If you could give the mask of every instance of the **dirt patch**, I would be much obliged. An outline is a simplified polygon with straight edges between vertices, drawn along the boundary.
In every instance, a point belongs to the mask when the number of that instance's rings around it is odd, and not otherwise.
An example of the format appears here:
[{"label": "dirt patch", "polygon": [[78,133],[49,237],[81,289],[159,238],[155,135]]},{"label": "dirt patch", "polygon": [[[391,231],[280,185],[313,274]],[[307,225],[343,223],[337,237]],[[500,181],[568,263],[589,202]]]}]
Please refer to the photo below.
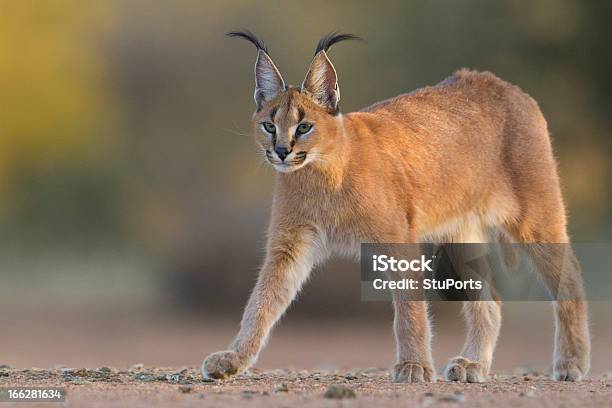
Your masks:
[{"label": "dirt patch", "polygon": [[547,374],[528,372],[518,375],[493,375],[489,382],[481,384],[464,384],[440,382],[433,384],[392,384],[386,369],[372,368],[344,371],[300,371],[290,370],[252,371],[223,382],[203,380],[195,368],[155,368],[136,365],[128,369],[105,367],[93,369],[59,367],[51,370],[0,368],[0,386],[59,386],[67,388],[67,405],[94,407],[148,407],[177,406],[181,407],[244,406],[247,401],[252,407],[336,407],[339,399],[355,407],[422,407],[444,405],[458,405],[488,407],[566,406],[597,407],[612,406],[612,379],[605,375],[590,378],[578,383],[554,383]]}]

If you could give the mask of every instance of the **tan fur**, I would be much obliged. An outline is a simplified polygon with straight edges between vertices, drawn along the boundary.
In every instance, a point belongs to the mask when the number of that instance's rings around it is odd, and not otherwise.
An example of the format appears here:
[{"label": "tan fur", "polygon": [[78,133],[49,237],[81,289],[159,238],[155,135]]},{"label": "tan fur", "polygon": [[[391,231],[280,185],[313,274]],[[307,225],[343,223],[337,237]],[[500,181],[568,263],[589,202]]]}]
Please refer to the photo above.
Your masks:
[{"label": "tan fur", "polygon": [[[257,142],[280,171],[276,178],[266,258],[257,283],[246,307],[239,334],[228,350],[210,355],[201,367],[204,375],[223,378],[246,369],[254,362],[271,329],[293,299],[313,266],[333,254],[358,255],[360,242],[407,243],[428,241],[441,242],[487,242],[486,229],[502,229],[513,242],[568,243],[565,212],[546,122],[536,102],[524,92],[489,73],[461,70],[439,84],[385,101],[358,112],[333,116],[307,89],[285,88],[264,104],[253,117],[253,131]],[[556,303],[555,379],[578,380],[588,371],[590,346],[586,304],[583,298],[579,267],[574,261],[568,290],[575,300]],[[430,346],[431,335],[426,302],[396,300],[394,328],[397,342],[397,364],[394,368],[393,380],[403,382],[436,381]],[[463,306],[469,333],[461,356],[450,361],[445,374],[448,380],[476,382],[486,381],[501,321],[500,306],[497,302],[468,302]],[[532,254],[541,267],[540,272],[551,287],[559,283],[550,254]],[[292,152],[286,160],[296,165],[280,167],[278,157],[273,152],[274,142],[291,144]],[[309,136],[295,140],[294,134],[300,110],[306,113],[303,120],[315,126]],[[262,130],[260,122],[271,120],[277,127],[276,141]],[[306,152],[306,159],[301,163],[296,152]]]}]

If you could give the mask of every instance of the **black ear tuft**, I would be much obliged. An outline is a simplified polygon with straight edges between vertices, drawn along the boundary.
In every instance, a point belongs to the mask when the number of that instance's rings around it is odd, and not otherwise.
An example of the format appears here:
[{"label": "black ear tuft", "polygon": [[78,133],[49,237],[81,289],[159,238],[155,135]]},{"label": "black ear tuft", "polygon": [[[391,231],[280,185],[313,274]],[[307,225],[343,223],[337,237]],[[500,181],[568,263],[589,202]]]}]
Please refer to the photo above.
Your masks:
[{"label": "black ear tuft", "polygon": [[262,51],[268,54],[268,50],[263,40],[259,38],[249,30],[245,30],[241,31],[232,31],[225,34],[230,37],[235,37],[244,39],[252,43],[257,49]]},{"label": "black ear tuft", "polygon": [[323,37],[319,42],[316,49],[315,55],[321,51],[327,51],[330,47],[336,43],[347,40],[356,40],[363,41],[363,38],[357,36],[353,34],[344,34],[336,32],[332,32]]}]

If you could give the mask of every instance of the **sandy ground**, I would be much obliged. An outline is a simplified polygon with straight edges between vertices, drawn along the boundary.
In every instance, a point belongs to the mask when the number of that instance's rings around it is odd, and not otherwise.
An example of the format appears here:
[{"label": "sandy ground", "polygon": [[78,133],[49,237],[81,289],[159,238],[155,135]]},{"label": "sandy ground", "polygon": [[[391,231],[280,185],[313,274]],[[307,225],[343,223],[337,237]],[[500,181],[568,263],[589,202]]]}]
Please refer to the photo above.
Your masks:
[{"label": "sandy ground", "polygon": [[[612,380],[606,376],[593,377],[578,383],[553,383],[547,375],[535,372],[509,376],[493,375],[489,382],[481,384],[463,384],[439,382],[434,384],[391,384],[386,370],[373,368],[347,371],[296,371],[290,370],[254,371],[223,382],[203,382],[195,368],[155,368],[138,366],[122,370],[105,367],[93,370],[61,368],[50,370],[31,370],[0,369],[0,386],[54,386],[67,387],[66,407],[163,407],[167,406],[190,407],[248,406],[259,407],[336,407],[340,406],[363,407],[421,407],[445,405],[461,405],[477,407],[526,407],[530,406],[601,407],[612,406]],[[24,407],[26,403],[15,403],[14,406]],[[46,403],[39,406],[50,406]]]},{"label": "sandy ground", "polygon": [[[493,375],[487,384],[454,384],[443,383],[416,385],[390,383],[386,368],[393,365],[394,350],[390,312],[377,321],[301,321],[287,317],[276,330],[252,373],[226,382],[203,382],[196,368],[207,354],[224,349],[235,333],[239,316],[232,320],[186,319],[156,314],[73,311],[37,307],[31,312],[22,308],[18,314],[0,313],[0,323],[4,329],[0,339],[0,377],[0,386],[67,386],[67,406],[74,407],[258,406],[273,407],[313,406],[396,407],[452,405],[473,406],[575,406],[612,407],[612,327],[609,323],[609,304],[592,305],[593,356],[591,373],[585,381],[578,383],[553,383],[548,376],[552,352],[553,328],[549,304],[513,305],[509,304],[493,364]],[[435,321],[434,357],[437,370],[442,370],[448,358],[457,354],[464,340],[464,327],[456,306],[440,314]],[[352,389],[357,397],[338,400],[323,397],[329,385],[339,384]],[[103,366],[120,368],[99,370]],[[17,408],[29,405],[17,402]],[[364,369],[356,367],[385,367]]]},{"label": "sandy ground", "polygon": [[[164,367],[196,366],[210,353],[225,349],[237,332],[240,315],[218,320],[163,315],[121,310],[117,312],[72,310],[56,310],[50,307],[40,307],[30,310],[5,307],[0,303],[0,325],[3,329],[0,338],[0,363],[20,368],[65,366],[94,368],[103,366],[126,367],[139,363],[149,366]],[[394,363],[394,343],[392,331],[392,314],[390,310],[375,321],[353,321],[340,319],[302,320],[296,319],[289,313],[273,332],[266,348],[261,353],[256,367],[260,369],[293,368],[297,370],[350,370],[357,367],[391,367]],[[517,367],[529,367],[545,371],[551,363],[554,328],[550,305],[540,302],[530,304],[505,304],[503,325],[495,353],[492,369],[494,373],[513,373]],[[448,305],[449,310],[434,313],[434,329],[433,354],[436,367],[441,369],[449,358],[457,355],[464,341],[465,329],[458,305]],[[592,361],[591,374],[596,375],[612,372],[612,326],[610,322],[610,303],[591,304]]]}]

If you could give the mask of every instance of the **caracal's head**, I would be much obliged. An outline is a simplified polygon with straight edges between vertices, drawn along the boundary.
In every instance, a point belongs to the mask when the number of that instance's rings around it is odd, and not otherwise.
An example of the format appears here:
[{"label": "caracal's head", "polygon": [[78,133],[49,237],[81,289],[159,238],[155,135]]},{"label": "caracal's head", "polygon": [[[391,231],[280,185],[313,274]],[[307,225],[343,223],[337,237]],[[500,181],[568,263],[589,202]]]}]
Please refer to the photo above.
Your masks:
[{"label": "caracal's head", "polygon": [[278,172],[293,172],[313,162],[325,162],[333,159],[330,154],[341,134],[340,129],[341,125],[339,111],[340,94],[335,70],[327,55],[327,51],[330,46],[340,41],[360,38],[353,35],[332,33],[320,40],[306,77],[300,87],[286,85],[279,71],[273,62],[264,43],[249,31],[228,33],[229,36],[238,37],[248,40],[256,46],[258,51],[255,67],[255,88],[254,97],[257,108],[252,120],[253,130],[256,142],[262,149],[266,159]]}]

